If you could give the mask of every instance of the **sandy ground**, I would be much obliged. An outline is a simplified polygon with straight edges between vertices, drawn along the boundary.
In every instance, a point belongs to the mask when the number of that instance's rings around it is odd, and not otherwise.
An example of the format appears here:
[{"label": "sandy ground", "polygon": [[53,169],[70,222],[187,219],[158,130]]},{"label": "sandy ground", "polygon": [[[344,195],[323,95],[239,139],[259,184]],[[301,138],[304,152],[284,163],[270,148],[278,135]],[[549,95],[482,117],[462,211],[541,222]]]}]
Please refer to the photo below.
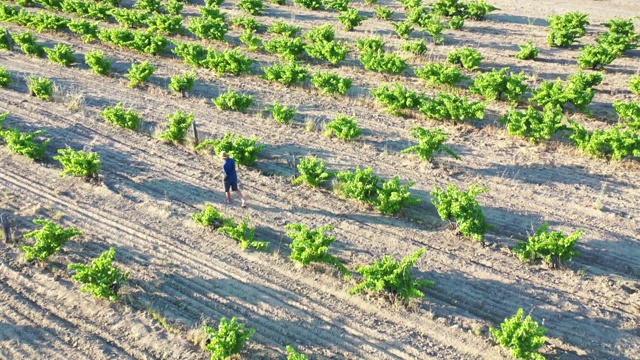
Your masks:
[{"label": "sandy ground", "polygon": [[[124,358],[203,359],[208,355],[191,341],[203,323],[216,326],[219,318],[236,316],[257,332],[241,356],[248,359],[284,359],[284,345],[292,345],[319,359],[497,359],[509,356],[492,342],[488,330],[522,307],[550,331],[542,354],[556,359],[640,359],[640,271],[638,255],[640,232],[640,168],[635,160],[616,163],[585,157],[561,139],[537,146],[509,136],[496,120],[508,109],[502,102],[489,105],[485,121],[459,125],[392,116],[382,112],[367,92],[383,82],[400,81],[431,94],[439,90],[427,87],[410,72],[393,77],[362,70],[355,50],[343,64],[331,70],[353,77],[354,87],[344,100],[320,95],[309,86],[284,88],[253,76],[219,77],[200,69],[198,87],[188,99],[180,99],[166,90],[170,77],[190,69],[172,57],[149,57],[96,44],[84,44],[70,35],[47,33],[38,35],[42,41],[72,43],[78,55],[99,47],[115,60],[113,78],[93,75],[85,64],[65,68],[18,53],[0,52],[0,62],[18,79],[11,87],[0,89],[0,112],[10,111],[5,126],[27,130],[46,129],[52,140],[46,161],[35,164],[0,147],[0,211],[11,214],[18,244],[0,244],[0,358],[14,359]],[[547,16],[577,10],[589,12],[592,25],[582,43],[592,43],[603,22],[614,17],[640,13],[640,3],[625,1],[489,1],[501,8],[481,22],[468,21],[462,32],[445,31],[445,45],[430,47],[429,55],[409,59],[414,69],[460,45],[476,46],[485,57],[480,70],[506,66],[528,74],[531,84],[575,73],[579,46],[551,50],[545,45]],[[404,308],[375,297],[347,295],[354,282],[344,282],[333,269],[321,265],[302,269],[288,260],[290,240],[284,235],[284,225],[297,222],[312,226],[333,225],[337,239],[333,252],[351,268],[386,255],[405,256],[424,246],[429,250],[416,266],[416,277],[436,280],[423,299]],[[416,182],[412,193],[423,200],[398,217],[384,216],[328,191],[290,185],[295,160],[310,153],[322,158],[333,171],[372,166],[378,175]],[[256,135],[266,147],[255,169],[240,169],[240,179],[251,206],[224,205],[219,160],[153,138],[165,125],[167,115],[179,109],[195,113],[201,137],[217,137],[230,130],[245,136]],[[496,227],[486,235],[486,247],[458,236],[439,217],[430,202],[429,190],[452,182],[464,188],[478,182],[491,190],[479,198],[489,222]],[[541,264],[523,264],[509,250],[547,220],[553,230],[586,231],[578,246],[580,253],[565,269],[551,270]],[[113,305],[79,292],[65,266],[71,262],[87,262],[110,247],[116,247],[118,264],[133,274],[122,290],[122,301]],[[615,99],[633,99],[626,83],[639,69],[638,51],[632,51],[609,66],[591,107],[595,118],[572,113],[567,114],[589,127],[603,127],[616,121],[611,104]],[[242,251],[232,239],[196,228],[189,216],[208,202],[230,217],[250,216],[260,239],[271,242],[271,253]],[[84,231],[45,266],[24,263],[21,256],[22,234],[32,230],[34,218],[49,218]],[[64,146],[99,152],[104,165],[102,186],[94,186],[72,178],[59,178],[60,165],[50,158]],[[448,144],[462,156],[462,161],[440,156],[432,166],[399,151],[411,145],[410,126],[441,127],[450,137]],[[335,12],[309,11],[298,7],[273,5],[259,21],[268,24],[281,17],[306,29],[328,22],[340,27]],[[142,113],[145,123],[139,133],[113,127],[98,116],[101,110],[120,101]],[[365,136],[349,143],[322,136],[322,126],[339,114],[356,115]],[[258,104],[246,114],[219,111],[208,100],[230,87],[255,95]],[[353,32],[337,31],[337,37],[349,41],[377,34],[384,35],[389,51],[401,47],[390,23],[371,18]],[[158,68],[146,89],[128,89],[123,75],[132,63],[148,59]],[[55,103],[29,97],[25,81],[29,75],[51,77],[59,88]],[[299,108],[292,127],[281,126],[260,110],[276,100]],[[531,39],[541,50],[540,61],[530,62],[514,59],[518,44]],[[279,60],[270,54],[250,54],[264,66]],[[233,14],[240,14],[232,1],[221,6]],[[393,19],[403,18],[399,3],[387,4],[398,12]],[[183,14],[197,15],[196,5],[188,5]],[[304,131],[307,122],[315,122],[318,131]],[[365,3],[353,4],[368,14],[373,12]],[[312,71],[330,68],[312,61]],[[232,30],[229,37],[233,43],[241,32]]]}]

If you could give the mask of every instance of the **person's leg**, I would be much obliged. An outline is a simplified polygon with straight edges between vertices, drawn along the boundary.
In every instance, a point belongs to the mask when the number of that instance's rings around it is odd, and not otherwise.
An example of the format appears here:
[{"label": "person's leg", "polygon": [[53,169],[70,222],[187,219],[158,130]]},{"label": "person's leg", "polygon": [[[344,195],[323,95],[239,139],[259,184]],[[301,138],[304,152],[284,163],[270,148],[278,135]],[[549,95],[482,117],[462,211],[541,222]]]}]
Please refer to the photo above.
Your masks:
[{"label": "person's leg", "polygon": [[241,190],[238,190],[236,191],[238,195],[241,200],[241,206],[245,207],[245,200]]},{"label": "person's leg", "polygon": [[235,184],[232,184],[232,190],[237,193],[241,200],[241,206],[245,207],[245,201],[244,197],[242,193],[242,191],[240,191],[237,185],[237,183],[233,183]]},{"label": "person's leg", "polygon": [[225,187],[226,201],[227,203],[231,203],[232,202],[231,193],[231,184],[225,181],[224,185]]}]

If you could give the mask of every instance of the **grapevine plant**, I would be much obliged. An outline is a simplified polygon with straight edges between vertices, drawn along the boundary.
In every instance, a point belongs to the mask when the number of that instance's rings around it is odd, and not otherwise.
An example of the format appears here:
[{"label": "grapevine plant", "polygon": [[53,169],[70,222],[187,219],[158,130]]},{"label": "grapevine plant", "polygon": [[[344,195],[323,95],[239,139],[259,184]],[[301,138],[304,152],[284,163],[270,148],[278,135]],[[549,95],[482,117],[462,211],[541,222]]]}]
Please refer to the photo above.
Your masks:
[{"label": "grapevine plant", "polygon": [[489,190],[485,187],[479,187],[475,184],[471,185],[468,191],[461,191],[455,184],[449,184],[446,190],[437,186],[431,191],[432,201],[443,221],[447,221],[453,218],[456,222],[459,231],[464,235],[469,237],[474,240],[483,242],[483,235],[492,227],[487,223],[481,208],[476,199],[477,196]]},{"label": "grapevine plant", "polygon": [[544,223],[536,232],[534,236],[529,237],[528,242],[517,242],[516,247],[513,251],[520,256],[521,261],[534,261],[539,258],[543,260],[552,267],[556,268],[560,265],[570,260],[578,254],[574,249],[577,242],[583,234],[583,230],[579,230],[568,236],[561,231],[548,232],[548,223]]},{"label": "grapevine plant", "polygon": [[461,159],[453,150],[443,144],[449,137],[440,129],[436,129],[432,131],[419,127],[411,127],[412,137],[420,142],[416,145],[412,146],[401,151],[403,153],[416,152],[420,158],[427,161],[431,161],[437,152],[445,152],[457,159]]},{"label": "grapevine plant", "polygon": [[200,150],[208,148],[213,148],[216,154],[226,152],[236,161],[238,165],[249,166],[255,164],[258,156],[264,147],[264,145],[257,144],[257,137],[249,138],[245,138],[233,133],[226,133],[222,139],[209,139],[204,141],[196,147],[196,150]]},{"label": "grapevine plant", "polygon": [[117,293],[120,286],[129,276],[130,272],[123,272],[119,269],[113,266],[112,263],[116,256],[116,252],[114,248],[110,248],[109,250],[103,253],[96,259],[92,261],[91,265],[81,264],[69,264],[68,267],[71,270],[76,270],[76,274],[72,276],[72,279],[82,284],[81,291],[85,292],[89,292],[98,298],[107,299],[111,301],[117,301],[118,297]]},{"label": "grapevine plant", "polygon": [[325,232],[334,230],[333,226],[327,225],[314,229],[309,229],[305,224],[293,224],[285,226],[287,236],[293,240],[290,246],[292,251],[290,257],[293,260],[305,265],[315,262],[326,263],[334,266],[346,277],[350,277],[351,273],[342,263],[339,259],[328,253],[329,247],[336,239],[334,236],[327,236]]},{"label": "grapevine plant", "polygon": [[304,183],[313,188],[320,186],[324,182],[328,180],[333,174],[326,171],[326,163],[316,157],[309,156],[301,159],[299,164],[297,166],[298,172],[301,174],[295,178],[292,182],[295,185]]},{"label": "grapevine plant", "polygon": [[189,129],[194,121],[194,115],[191,113],[188,114],[181,110],[177,110],[174,114],[168,115],[168,129],[158,137],[162,139],[174,142],[179,143],[183,142]]},{"label": "grapevine plant", "polygon": [[34,223],[41,226],[42,228],[33,231],[24,235],[24,238],[35,238],[37,242],[32,246],[23,246],[23,250],[25,251],[25,261],[33,261],[31,260],[45,261],[52,255],[58,252],[67,242],[70,238],[83,234],[81,232],[72,227],[65,229],[59,225],[51,221],[36,219]]},{"label": "grapevine plant", "polygon": [[58,149],[58,155],[53,157],[54,160],[58,160],[63,165],[64,169],[62,173],[58,176],[62,177],[66,175],[72,175],[82,177],[89,179],[97,176],[97,172],[103,167],[100,164],[100,159],[98,154],[94,152],[91,153],[83,151],[75,151],[71,149]]},{"label": "grapevine plant", "polygon": [[204,326],[204,331],[208,336],[208,341],[205,349],[211,352],[211,360],[219,360],[226,359],[236,354],[240,353],[245,344],[255,333],[255,329],[251,328],[245,328],[244,324],[238,322],[235,316],[229,322],[224,316],[221,320],[217,331],[209,326]]},{"label": "grapevine plant", "polygon": [[33,160],[42,160],[45,156],[46,149],[51,140],[52,139],[47,139],[40,141],[35,140],[47,131],[43,130],[39,130],[29,133],[30,132],[22,133],[17,129],[1,130],[0,128],[0,139],[3,139],[9,150],[17,154],[25,156]]},{"label": "grapevine plant", "polygon": [[544,356],[538,353],[538,350],[546,343],[546,339],[543,335],[548,331],[544,327],[540,327],[536,321],[534,321],[530,315],[524,316],[524,311],[521,307],[512,318],[505,319],[503,323],[500,325],[500,329],[491,328],[491,333],[500,345],[510,350],[514,357],[519,359],[534,360],[545,360]]}]

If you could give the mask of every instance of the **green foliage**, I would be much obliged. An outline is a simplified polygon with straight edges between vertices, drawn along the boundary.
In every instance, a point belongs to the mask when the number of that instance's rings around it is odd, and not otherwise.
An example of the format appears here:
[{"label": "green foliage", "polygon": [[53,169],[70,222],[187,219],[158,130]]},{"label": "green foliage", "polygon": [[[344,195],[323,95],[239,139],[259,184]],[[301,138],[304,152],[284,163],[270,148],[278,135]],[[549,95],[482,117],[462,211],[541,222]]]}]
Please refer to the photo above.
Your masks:
[{"label": "green foliage", "polygon": [[163,133],[159,136],[160,138],[178,143],[183,142],[190,127],[194,120],[194,115],[191,113],[187,114],[181,110],[177,110],[174,114],[168,115],[168,129]]},{"label": "green foliage", "polygon": [[224,217],[220,214],[218,210],[214,208],[211,204],[206,204],[202,212],[197,212],[192,214],[192,219],[193,217],[195,223],[202,226],[208,227],[212,226],[217,227],[221,226],[224,219]]},{"label": "green foliage", "polygon": [[236,224],[234,220],[231,218],[224,219],[223,224],[220,228],[217,229],[218,232],[226,234],[230,237],[240,242],[241,249],[245,250],[248,248],[252,248],[258,250],[265,250],[269,247],[269,242],[263,241],[255,241],[255,228],[249,228],[249,217],[247,216],[240,224]]},{"label": "green foliage", "polygon": [[219,6],[226,0],[205,0],[205,6],[208,7]]},{"label": "green foliage", "polygon": [[154,56],[166,50],[167,46],[169,42],[163,35],[155,33],[149,30],[143,31],[118,28],[102,29],[98,34],[98,38],[102,41],[126,48],[131,49]]},{"label": "green foliage", "polygon": [[249,51],[258,51],[262,48],[261,44],[262,42],[260,38],[255,35],[256,31],[254,30],[245,29],[239,39],[243,44],[247,45]]},{"label": "green foliage", "polygon": [[63,7],[61,6],[63,1],[63,0],[40,0],[39,3],[46,8],[52,10],[59,10]]},{"label": "green foliage", "polygon": [[119,269],[113,266],[112,263],[115,258],[116,252],[114,248],[110,248],[108,251],[104,252],[96,259],[92,261],[91,265],[81,264],[69,264],[67,269],[76,270],[76,274],[72,276],[72,279],[82,284],[81,291],[85,292],[89,292],[98,298],[103,298],[112,301],[118,301],[117,291],[122,283],[130,276],[129,272],[123,272]]},{"label": "green foliage", "polygon": [[186,92],[192,91],[195,87],[196,77],[196,73],[189,73],[181,76],[179,75],[172,77],[169,85],[169,89],[175,92],[181,93],[184,98]]},{"label": "green foliage", "polygon": [[90,22],[86,20],[82,19],[77,19],[69,22],[68,24],[69,30],[75,33],[81,35],[82,42],[89,43],[97,39],[99,30],[98,23],[94,22]]},{"label": "green foliage", "polygon": [[205,20],[215,20],[217,19],[223,21],[221,22],[225,22],[227,14],[221,11],[221,9],[216,5],[210,5],[208,6],[200,7],[199,10],[201,12],[202,16]]},{"label": "green foliage", "polygon": [[62,177],[68,174],[70,175],[88,178],[95,177],[101,168],[99,155],[95,152],[91,153],[83,151],[75,151],[71,149],[58,149],[58,155],[53,157],[54,160],[59,160],[65,170],[58,176]]},{"label": "green foliage", "polygon": [[125,128],[131,130],[136,130],[139,126],[141,119],[140,115],[132,109],[124,109],[122,102],[118,102],[115,106],[107,107],[101,112],[101,114],[105,120],[117,126]]},{"label": "green foliage", "polygon": [[472,185],[467,192],[459,190],[457,186],[453,184],[449,184],[446,191],[439,187],[434,187],[431,193],[433,203],[437,209],[438,213],[444,222],[452,218],[456,220],[456,224],[460,232],[464,235],[470,237],[474,240],[483,242],[483,235],[492,227],[486,221],[483,212],[476,199],[479,194],[489,191],[486,187],[478,187],[476,183]]},{"label": "green foliage", "polygon": [[230,322],[224,317],[221,320],[217,331],[211,327],[205,326],[204,329],[205,333],[209,336],[209,342],[205,348],[211,352],[211,360],[219,360],[226,359],[236,354],[240,353],[246,342],[252,337],[256,330],[252,328],[245,329],[245,325],[238,322],[235,316]]},{"label": "green foliage", "polygon": [[618,100],[616,100],[613,105],[614,109],[621,120],[625,121],[625,125],[632,129],[636,130],[640,130],[640,101],[633,101],[625,102]]},{"label": "green foliage", "polygon": [[528,242],[522,242],[518,241],[513,251],[520,256],[521,261],[535,261],[539,257],[555,268],[559,265],[570,260],[579,253],[573,249],[583,233],[582,229],[568,236],[561,231],[548,232],[548,223],[544,223],[536,232],[534,236],[529,237]]},{"label": "green foliage", "polygon": [[66,67],[76,62],[75,57],[73,53],[73,46],[57,43],[53,49],[46,48],[45,51],[47,53],[48,57],[51,62],[58,63]]},{"label": "green foliage", "polygon": [[98,20],[105,21],[109,19],[110,15],[110,11],[112,7],[108,5],[97,3],[86,2],[81,0],[76,1],[74,0],[66,0],[62,2],[62,11],[66,13],[71,13]]},{"label": "green foliage", "polygon": [[36,43],[37,38],[30,32],[29,31],[22,33],[13,35],[13,39],[17,45],[19,45],[21,49],[25,54],[34,56],[39,57],[44,57],[45,53],[44,47],[40,44]]},{"label": "green foliage", "polygon": [[169,14],[160,14],[156,13],[146,21],[149,27],[149,30],[158,33],[173,35],[176,34],[181,34],[183,31],[183,19],[181,15],[174,16]]},{"label": "green foliage", "polygon": [[145,11],[150,13],[157,12],[159,9],[161,5],[162,0],[137,0],[135,4],[134,3],[134,8]]},{"label": "green foliage", "polygon": [[535,46],[532,41],[527,41],[527,42],[523,44],[519,44],[520,51],[514,56],[517,58],[523,60],[536,60],[539,54],[539,51]]},{"label": "green foliage", "polygon": [[587,34],[585,26],[590,24],[588,20],[588,14],[576,11],[566,13],[563,15],[553,15],[548,19],[550,31],[547,37],[547,42],[550,47],[567,47],[571,45],[579,38]]},{"label": "green foliage", "polygon": [[338,11],[346,11],[351,0],[322,0],[324,6],[327,10],[332,9]]},{"label": "green foliage", "polygon": [[405,8],[409,11],[407,11],[406,16],[407,22],[419,25],[421,22],[424,16],[426,16],[429,12],[427,8],[422,6],[412,7],[414,8],[408,8],[405,4]]},{"label": "green foliage", "polygon": [[640,95],[640,76],[632,76],[631,80],[628,82],[630,89],[634,94],[639,95]]},{"label": "green foliage", "polygon": [[304,34],[305,39],[310,43],[320,43],[332,41],[335,39],[335,30],[331,24],[325,24],[325,25],[312,28]]},{"label": "green foliage", "polygon": [[402,114],[402,110],[409,109],[417,109],[421,104],[424,96],[412,90],[408,90],[402,83],[393,83],[390,87],[388,84],[384,83],[377,88],[371,90],[371,94],[375,97],[377,101],[387,107],[386,111],[392,114],[398,115]]},{"label": "green foliage", "polygon": [[284,5],[286,4],[286,0],[270,0],[270,2],[278,5]]},{"label": "green foliage", "polygon": [[169,14],[174,15],[180,15],[184,7],[184,3],[179,0],[168,0],[165,6]]},{"label": "green foliage", "polygon": [[217,18],[213,18],[197,17],[191,19],[187,28],[190,31],[200,38],[212,40],[222,41],[226,41],[225,36],[229,29],[223,19]]},{"label": "green foliage", "polygon": [[473,70],[477,69],[480,63],[484,58],[477,50],[472,48],[466,47],[462,47],[451,51],[447,54],[447,60],[449,63],[459,65],[463,67],[468,70]]},{"label": "green foliage", "polygon": [[245,55],[241,54],[237,48],[232,50],[226,49],[222,52],[210,49],[207,49],[205,58],[200,61],[200,66],[213,70],[220,75],[225,74],[229,74],[238,75],[244,73],[251,73],[252,71],[250,67],[254,62],[254,60],[249,58]]},{"label": "green foliage", "polygon": [[423,98],[419,110],[428,117],[443,120],[450,120],[454,122],[466,120],[479,120],[483,118],[486,105],[481,102],[477,102],[469,101],[468,97],[463,97],[441,91],[435,98]]},{"label": "green foliage", "polygon": [[196,150],[201,150],[207,148],[213,148],[216,154],[227,152],[231,158],[235,159],[238,165],[247,166],[254,165],[258,156],[264,147],[264,145],[257,145],[257,137],[249,138],[245,138],[232,133],[226,133],[223,139],[210,139],[206,140],[196,147]]},{"label": "green foliage", "polygon": [[627,19],[612,19],[603,25],[609,29],[609,31],[602,34],[595,40],[599,45],[607,49],[610,53],[614,53],[619,57],[626,51],[638,48],[640,41],[640,34],[636,34],[633,22],[633,18]]},{"label": "green foliage", "polygon": [[585,45],[582,49],[582,53],[578,59],[578,63],[581,69],[591,69],[595,70],[602,69],[607,65],[611,64],[617,57],[617,54],[609,48],[601,45],[592,46],[590,45]]},{"label": "green foliage", "polygon": [[290,124],[296,114],[296,108],[292,107],[290,108],[285,105],[279,103],[279,102],[275,101],[273,106],[264,108],[266,110],[272,112],[273,117],[279,122],[286,125]]},{"label": "green foliage", "polygon": [[382,20],[388,20],[393,16],[394,12],[394,11],[385,6],[376,6],[374,9],[376,17]]},{"label": "green foliage", "polygon": [[291,61],[288,63],[276,63],[271,67],[266,67],[262,69],[266,74],[261,77],[267,80],[279,82],[287,86],[298,83],[300,84],[304,83],[309,76],[308,70],[310,66],[302,66],[299,62]]},{"label": "green foliage", "polygon": [[364,53],[379,52],[383,50],[385,44],[383,38],[380,36],[375,36],[377,37],[365,38],[356,40],[356,47],[360,53]]},{"label": "green foliage", "polygon": [[254,103],[254,98],[249,95],[242,95],[229,88],[227,92],[219,95],[216,99],[212,100],[215,105],[221,110],[245,111],[247,109]]},{"label": "green foliage", "polygon": [[342,263],[339,259],[328,253],[330,245],[337,239],[333,236],[327,236],[324,232],[334,230],[333,226],[327,225],[314,229],[310,229],[304,224],[293,223],[285,226],[287,236],[293,240],[290,245],[291,251],[290,259],[298,262],[304,265],[308,265],[312,262],[326,263],[334,266],[346,277],[350,277],[351,273]]},{"label": "green foliage", "polygon": [[246,12],[252,15],[256,15],[258,16],[263,14],[263,10],[267,8],[268,6],[264,4],[262,0],[240,0],[238,4],[239,7]]},{"label": "green foliage", "polygon": [[302,158],[297,166],[297,169],[300,174],[291,182],[295,185],[305,183],[311,187],[317,187],[330,178],[332,174],[326,171],[326,163],[316,157],[311,156],[309,157]]},{"label": "green foliage", "polygon": [[350,117],[340,114],[339,113],[334,121],[330,122],[326,125],[325,135],[330,136],[334,134],[337,137],[344,140],[351,140],[361,135],[362,131],[358,125],[357,126],[356,117]]},{"label": "green foliage", "polygon": [[9,150],[17,154],[25,156],[33,160],[42,160],[45,156],[46,148],[51,140],[47,139],[43,141],[37,142],[35,139],[47,131],[41,130],[29,133],[21,133],[18,129],[2,130],[0,128],[0,139],[3,139],[6,143]]},{"label": "green foliage", "polygon": [[353,295],[366,290],[373,292],[389,291],[406,301],[412,298],[420,298],[424,297],[424,293],[419,290],[420,287],[433,286],[435,283],[429,280],[415,280],[410,270],[424,253],[427,248],[423,248],[398,262],[393,256],[388,255],[368,266],[356,266],[355,271],[363,275],[363,281],[348,293]]},{"label": "green foliage", "polygon": [[99,50],[94,50],[89,52],[85,56],[85,61],[87,65],[91,67],[91,68],[96,74],[103,75],[107,75],[111,73],[112,59],[105,59],[103,51]]},{"label": "green foliage", "polygon": [[53,222],[44,220],[36,219],[34,223],[41,226],[42,228],[33,231],[24,235],[24,238],[30,238],[34,237],[37,240],[33,246],[24,246],[22,247],[25,252],[25,261],[39,260],[40,261],[46,261],[48,257],[58,252],[67,242],[70,238],[83,234],[81,232],[72,227],[67,229],[65,229]]},{"label": "green foliage", "polygon": [[202,47],[202,45],[195,43],[192,44],[175,41],[175,48],[171,51],[179,57],[183,58],[184,63],[188,65],[192,65],[197,67],[202,66],[205,59],[207,59],[208,51]]},{"label": "green foliage", "polygon": [[459,0],[438,0],[431,4],[433,12],[439,15],[444,16],[450,17],[455,16],[466,16],[468,7],[466,3],[462,2]]},{"label": "green foliage", "polygon": [[448,140],[448,136],[440,129],[436,129],[432,131],[419,127],[413,127],[410,129],[412,133],[411,136],[420,142],[416,145],[412,146],[401,151],[403,153],[417,152],[418,156],[424,160],[429,161],[439,152],[445,152],[457,159],[461,158],[450,148],[444,145],[444,142]]},{"label": "green foliage", "polygon": [[305,45],[305,49],[310,57],[321,59],[325,60],[335,65],[344,60],[350,51],[346,42],[341,43],[334,40],[335,32],[333,28],[329,23],[323,26],[313,28],[305,34],[305,37],[309,43]]},{"label": "green foliage", "polygon": [[266,30],[270,33],[276,34],[292,38],[297,36],[300,33],[301,29],[299,26],[291,25],[284,21],[277,20]]},{"label": "green foliage", "polygon": [[262,25],[258,23],[254,17],[245,15],[242,15],[231,19],[231,22],[233,26],[242,28],[246,30],[249,30],[258,31]]},{"label": "green foliage", "polygon": [[132,64],[131,68],[130,68],[128,73],[123,76],[130,80],[128,85],[131,89],[135,87],[146,82],[151,75],[155,72],[155,68],[148,61],[138,64]]},{"label": "green foliage", "polygon": [[402,22],[396,22],[392,23],[392,24],[398,35],[399,36],[404,39],[409,39],[414,29],[413,28],[413,24],[409,21],[406,21]]},{"label": "green foliage", "polygon": [[36,77],[29,76],[28,81],[28,86],[30,93],[43,100],[49,100],[53,95],[53,81],[49,79],[41,77],[36,78]]},{"label": "green foliage", "polygon": [[527,112],[522,112],[514,110],[509,111],[501,121],[505,124],[510,135],[527,137],[526,138],[535,143],[541,140],[549,140],[558,131],[567,128],[562,124],[563,114],[561,108],[551,105],[547,105],[542,113],[529,106]]},{"label": "green foliage", "polygon": [[467,9],[464,16],[476,20],[482,20],[485,16],[487,14],[496,10],[500,10],[496,7],[486,3],[487,0],[470,0],[466,5]]},{"label": "green foliage", "polygon": [[403,208],[408,205],[412,205],[420,203],[420,199],[412,197],[410,192],[408,191],[416,182],[410,182],[404,185],[401,185],[400,180],[397,176],[383,183],[378,189],[377,194],[377,198],[374,205],[377,210],[384,214],[392,215],[397,213]]},{"label": "green foliage", "polygon": [[543,335],[546,333],[547,329],[539,327],[538,323],[533,320],[529,314],[524,319],[524,312],[521,307],[512,318],[504,320],[500,329],[491,328],[491,333],[502,346],[511,350],[511,352],[517,359],[540,360],[545,360],[544,356],[538,353],[539,348],[543,346],[547,339]]},{"label": "green foliage", "polygon": [[448,24],[449,28],[453,30],[460,30],[464,25],[465,21],[464,17],[460,16],[455,16],[450,19],[449,18]]},{"label": "green foliage", "polygon": [[126,28],[136,28],[144,26],[149,16],[147,12],[145,11],[128,9],[124,8],[113,8],[109,12],[115,19],[118,23]]},{"label": "green foliage", "polygon": [[46,11],[41,11],[33,15],[30,22],[28,25],[35,28],[38,33],[48,30],[61,31],[65,29],[69,20],[63,17],[45,12]]},{"label": "green foliage", "polygon": [[343,196],[361,201],[366,203],[373,204],[375,200],[381,179],[377,176],[373,174],[373,169],[370,167],[366,169],[361,169],[358,167],[355,172],[348,171],[342,172],[336,174],[339,182],[338,192]]},{"label": "green foliage", "polygon": [[317,10],[321,8],[322,4],[322,0],[293,0],[295,3],[305,8],[312,10]]},{"label": "green foliage", "polygon": [[366,70],[394,74],[399,74],[405,71],[409,66],[404,58],[401,57],[394,53],[389,53],[381,51],[377,51],[375,52],[372,51],[361,53],[360,60]]},{"label": "green foliage", "polygon": [[436,86],[447,85],[451,87],[459,83],[468,78],[462,74],[461,68],[443,63],[426,63],[424,68],[415,70],[416,77],[426,80],[428,86]]},{"label": "green foliage", "polygon": [[640,139],[637,132],[628,130],[622,130],[618,125],[605,130],[596,130],[592,132],[587,131],[582,125],[569,120],[573,128],[573,133],[570,137],[571,141],[582,151],[587,154],[596,157],[603,157],[612,158],[619,161],[628,156],[640,156]]},{"label": "green foliage", "polygon": [[494,68],[491,72],[479,73],[474,80],[473,86],[469,89],[471,93],[476,94],[483,95],[487,100],[492,101],[497,99],[499,100],[504,96],[513,105],[517,104],[529,87],[523,82],[525,78],[523,71],[518,74],[508,73],[509,67],[498,70]]},{"label": "green foliage", "polygon": [[432,38],[434,44],[440,44],[444,41],[444,37],[442,36],[442,32],[445,28],[445,26],[442,22],[440,16],[433,14],[429,13],[420,19],[419,24]]},{"label": "green foliage", "polygon": [[0,27],[0,50],[11,50],[12,46],[13,40],[9,32],[6,28]]},{"label": "green foliage", "polygon": [[306,355],[299,353],[296,349],[291,346],[287,345],[286,347],[287,353],[287,360],[308,360],[308,358]]},{"label": "green foliage", "polygon": [[302,38],[279,37],[275,37],[270,40],[263,42],[265,50],[271,53],[279,54],[279,55],[288,60],[295,60],[303,52],[304,48],[304,43]]},{"label": "green foliage", "polygon": [[602,74],[598,73],[587,74],[582,72],[579,72],[570,76],[568,80],[564,83],[559,79],[554,82],[545,81],[540,86],[540,88],[534,91],[532,100],[536,102],[541,106],[545,106],[548,104],[562,107],[567,103],[573,104],[576,109],[588,111],[587,106],[592,100],[595,95],[595,90],[591,88],[600,84],[603,79]]},{"label": "green foliage", "polygon": [[348,91],[352,85],[352,80],[349,78],[341,78],[338,74],[330,72],[316,72],[311,79],[311,81],[317,88],[321,90],[323,94],[335,94],[346,95]]},{"label": "green foliage", "polygon": [[13,79],[11,73],[4,66],[0,66],[0,87],[6,87],[10,85],[13,81]]},{"label": "green foliage", "polygon": [[357,26],[367,19],[367,17],[363,15],[360,15],[358,9],[352,8],[348,8],[345,10],[340,12],[338,19],[343,26],[346,31],[351,31]]}]

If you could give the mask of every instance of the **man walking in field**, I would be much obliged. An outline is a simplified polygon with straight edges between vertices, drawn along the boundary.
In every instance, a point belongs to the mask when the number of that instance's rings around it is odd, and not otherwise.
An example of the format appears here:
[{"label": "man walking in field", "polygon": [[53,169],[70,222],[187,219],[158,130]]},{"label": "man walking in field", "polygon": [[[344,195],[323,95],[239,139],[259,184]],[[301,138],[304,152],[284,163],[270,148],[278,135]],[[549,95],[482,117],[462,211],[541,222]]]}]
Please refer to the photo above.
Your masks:
[{"label": "man walking in field", "polygon": [[246,206],[244,198],[242,192],[238,188],[238,182],[235,164],[235,160],[229,157],[228,153],[223,151],[221,155],[224,162],[223,167],[224,178],[224,182],[226,198],[226,203],[232,203],[231,190],[237,193],[241,200],[241,206],[244,207]]}]

